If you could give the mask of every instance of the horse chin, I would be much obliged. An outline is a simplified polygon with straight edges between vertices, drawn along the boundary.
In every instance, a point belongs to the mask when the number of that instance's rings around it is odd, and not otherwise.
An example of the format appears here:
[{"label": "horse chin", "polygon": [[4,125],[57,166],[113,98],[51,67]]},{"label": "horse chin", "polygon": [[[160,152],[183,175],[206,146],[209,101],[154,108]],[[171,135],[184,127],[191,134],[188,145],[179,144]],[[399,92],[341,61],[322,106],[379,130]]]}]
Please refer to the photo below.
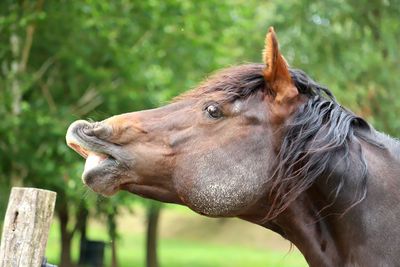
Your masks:
[{"label": "horse chin", "polygon": [[100,164],[95,167],[90,168],[86,167],[88,166],[88,159],[85,165],[85,169],[82,175],[82,179],[84,183],[91,189],[95,192],[100,194],[106,197],[114,196],[119,190],[120,184],[117,171],[113,171],[115,164],[114,160],[110,158],[107,158]]},{"label": "horse chin", "polygon": [[119,190],[119,186],[115,184],[110,181],[112,179],[108,179],[108,177],[104,177],[100,179],[96,179],[95,181],[91,178],[91,174],[89,173],[84,172],[82,176],[82,179],[84,183],[85,184],[93,191],[106,197],[110,197],[116,194]]}]

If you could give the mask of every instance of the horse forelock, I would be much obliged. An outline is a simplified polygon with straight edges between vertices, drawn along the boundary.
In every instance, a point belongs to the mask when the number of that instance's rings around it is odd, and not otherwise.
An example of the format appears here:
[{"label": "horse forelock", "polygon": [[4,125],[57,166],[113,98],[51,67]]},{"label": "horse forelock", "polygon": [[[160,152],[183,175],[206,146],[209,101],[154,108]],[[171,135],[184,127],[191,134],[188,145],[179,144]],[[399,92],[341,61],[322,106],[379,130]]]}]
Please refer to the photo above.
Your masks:
[{"label": "horse forelock", "polygon": [[[263,72],[266,64],[261,63],[250,63],[220,70],[212,75],[193,90],[190,90],[174,98],[174,102],[190,98],[202,98],[205,96],[218,92],[224,93],[224,97],[219,100],[223,103],[230,103],[239,98],[247,98],[262,89],[266,94],[273,95],[276,93],[267,85]],[[326,88],[320,85],[310,78],[304,71],[297,69],[289,68],[290,75],[295,85],[301,94],[310,97],[324,93],[333,101],[336,102],[336,101],[332,93]]]},{"label": "horse forelock", "polygon": [[212,75],[194,89],[190,90],[174,99],[176,101],[184,100],[190,98],[202,99],[207,96],[217,93],[222,93],[218,99],[219,103],[231,103],[240,98],[247,98],[260,90],[265,90],[269,93],[271,93],[270,89],[266,87],[263,72],[264,64],[252,63],[250,64],[236,66],[221,70]]}]

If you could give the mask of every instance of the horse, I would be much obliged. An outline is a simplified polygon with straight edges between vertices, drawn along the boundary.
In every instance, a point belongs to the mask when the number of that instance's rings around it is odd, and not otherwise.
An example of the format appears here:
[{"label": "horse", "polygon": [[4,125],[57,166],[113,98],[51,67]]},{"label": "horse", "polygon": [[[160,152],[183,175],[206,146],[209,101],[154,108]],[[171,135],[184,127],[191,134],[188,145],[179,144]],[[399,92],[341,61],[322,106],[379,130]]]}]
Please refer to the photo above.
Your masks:
[{"label": "horse", "polygon": [[76,121],[69,126],[66,136],[67,145],[87,159],[82,177],[84,183],[94,191],[105,196],[112,196],[122,189],[149,199],[184,205],[199,214],[211,217],[237,217],[274,231],[294,244],[304,256],[310,266],[400,266],[400,193],[400,145],[398,141],[376,130],[363,119],[339,104],[332,93],[309,77],[305,72],[290,67],[280,52],[276,34],[271,26],[266,36],[262,63],[251,63],[226,69],[215,74],[195,88],[177,97],[169,104],[159,108],[117,115],[99,122]]}]

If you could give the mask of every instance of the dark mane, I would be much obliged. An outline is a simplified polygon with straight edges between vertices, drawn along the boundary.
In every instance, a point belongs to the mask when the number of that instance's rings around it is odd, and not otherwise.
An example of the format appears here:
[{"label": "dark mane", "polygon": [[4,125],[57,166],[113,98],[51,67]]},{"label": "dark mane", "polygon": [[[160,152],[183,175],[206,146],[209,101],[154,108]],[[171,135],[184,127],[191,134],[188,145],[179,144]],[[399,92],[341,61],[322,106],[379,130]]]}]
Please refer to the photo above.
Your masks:
[{"label": "dark mane", "polygon": [[[188,98],[199,98],[207,94],[211,94],[217,92],[224,92],[224,97],[219,100],[223,103],[232,102],[239,98],[246,98],[253,94],[259,90],[264,90],[270,94],[274,94],[272,90],[265,83],[263,71],[265,64],[259,63],[251,63],[220,70],[215,74],[210,76],[207,80],[202,83],[195,89],[187,92],[174,99],[177,100]],[[325,93],[332,101],[336,102],[336,101],[332,93],[326,88],[318,84],[309,77],[306,73],[301,70],[289,68],[290,76],[301,94],[311,97]]]},{"label": "dark mane", "polygon": [[[300,109],[294,120],[287,127],[286,133],[278,156],[276,169],[272,178],[273,184],[270,193],[272,200],[271,210],[266,219],[273,218],[281,212],[302,193],[312,186],[318,177],[327,172],[332,164],[340,164],[344,167],[343,174],[356,166],[351,164],[350,149],[350,144],[354,145],[358,152],[356,161],[360,170],[360,176],[359,192],[354,192],[355,196],[351,207],[362,201],[366,197],[367,165],[359,139],[371,141],[361,133],[370,130],[370,126],[361,118],[349,113],[345,110],[332,99],[328,99],[318,93],[310,98]],[[332,193],[333,201],[337,198],[345,183],[343,176],[341,176],[338,184]]]},{"label": "dark mane", "polygon": [[[289,68],[290,75],[300,93],[307,96],[309,100],[301,106],[294,120],[286,126],[284,139],[276,163],[275,172],[271,178],[273,183],[270,193],[272,206],[265,220],[272,219],[288,207],[298,196],[309,188],[326,170],[339,153],[346,170],[350,169],[350,143],[358,147],[358,165],[361,170],[360,177],[360,192],[356,196],[350,208],[363,200],[366,196],[367,166],[359,139],[361,139],[379,147],[380,145],[367,136],[371,129],[365,120],[355,115],[350,111],[338,104],[332,93],[326,88],[318,84],[301,70]],[[262,72],[265,64],[248,64],[223,70],[215,75],[195,89],[184,95],[183,97],[199,97],[217,92],[223,92],[223,98],[221,102],[232,102],[239,98],[246,98],[260,90],[264,90],[272,95],[272,90],[266,86]],[[342,177],[333,193],[333,200],[337,197],[345,183]]]},{"label": "dark mane", "polygon": [[253,94],[259,90],[263,90],[265,87],[265,83],[262,71],[264,67],[264,64],[251,63],[251,64],[241,65],[221,70],[211,76],[197,87],[196,89],[189,91],[177,97],[175,100],[190,98],[200,98],[205,95],[221,92],[223,93],[222,99],[219,99],[220,104],[229,103],[239,98],[246,98]]}]

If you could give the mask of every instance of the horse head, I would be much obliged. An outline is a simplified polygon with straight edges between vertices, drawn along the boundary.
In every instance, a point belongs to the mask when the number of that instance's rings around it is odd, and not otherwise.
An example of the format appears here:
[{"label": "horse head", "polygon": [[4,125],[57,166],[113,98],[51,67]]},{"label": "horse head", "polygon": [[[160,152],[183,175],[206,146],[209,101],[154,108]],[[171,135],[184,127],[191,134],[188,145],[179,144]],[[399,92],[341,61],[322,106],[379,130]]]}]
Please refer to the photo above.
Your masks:
[{"label": "horse head", "polygon": [[266,179],[270,176],[277,152],[282,127],[304,101],[290,77],[288,66],[279,51],[277,39],[272,26],[266,38],[266,45],[263,55],[265,64],[253,64],[236,67],[222,71],[195,89],[177,98],[172,104],[156,109],[117,115],[101,122],[91,123],[82,120],[74,122],[68,129],[67,138],[68,145],[86,158],[85,170],[82,177],[85,184],[95,191],[106,196],[111,196],[121,189],[152,199],[186,205],[199,213],[211,216],[236,216],[250,213],[269,190]]}]

